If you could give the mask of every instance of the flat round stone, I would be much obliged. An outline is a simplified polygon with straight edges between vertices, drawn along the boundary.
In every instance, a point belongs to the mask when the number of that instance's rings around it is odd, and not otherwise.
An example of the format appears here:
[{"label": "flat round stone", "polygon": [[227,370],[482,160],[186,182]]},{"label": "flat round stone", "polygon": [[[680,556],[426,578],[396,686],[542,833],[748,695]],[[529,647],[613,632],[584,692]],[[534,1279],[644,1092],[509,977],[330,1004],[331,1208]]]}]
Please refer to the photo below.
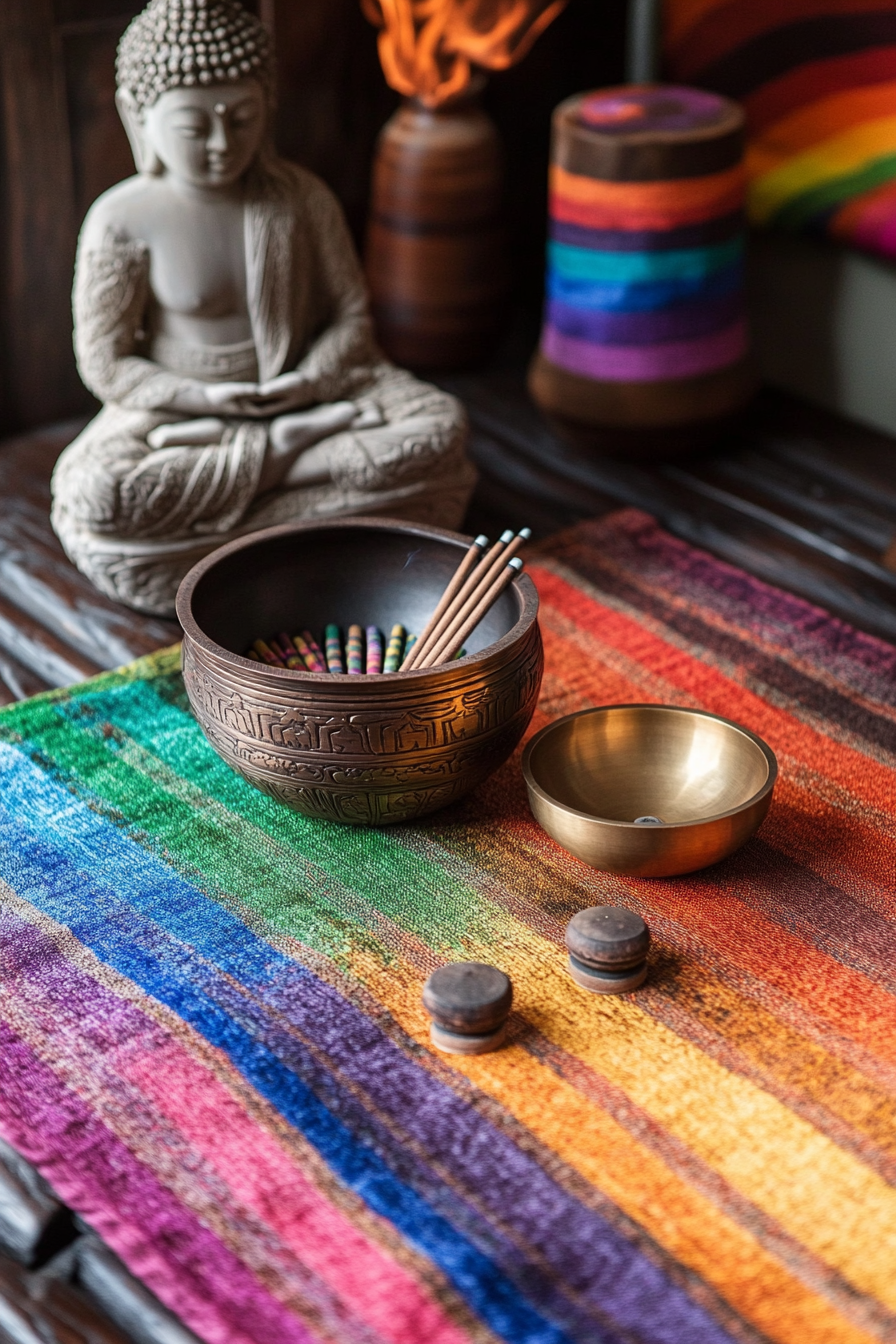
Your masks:
[{"label": "flat round stone", "polygon": [[440,1026],[453,1033],[464,1035],[482,1035],[496,1031],[506,1020],[512,1004],[512,985],[508,976],[496,967],[484,963],[459,962],[440,967],[431,974],[423,989],[423,1004],[430,1017]]},{"label": "flat round stone", "polygon": [[583,964],[570,954],[568,958],[568,969],[571,976],[579,986],[593,993],[616,994],[628,992],[640,987],[646,979],[648,970],[646,961],[635,967],[622,971],[611,972],[595,970]]},{"label": "flat round stone", "polygon": [[640,965],[646,958],[650,941],[650,933],[643,919],[635,912],[624,907],[607,905],[589,908],[575,914],[567,926],[565,937],[567,948],[576,959],[587,966],[610,971],[621,971]]}]

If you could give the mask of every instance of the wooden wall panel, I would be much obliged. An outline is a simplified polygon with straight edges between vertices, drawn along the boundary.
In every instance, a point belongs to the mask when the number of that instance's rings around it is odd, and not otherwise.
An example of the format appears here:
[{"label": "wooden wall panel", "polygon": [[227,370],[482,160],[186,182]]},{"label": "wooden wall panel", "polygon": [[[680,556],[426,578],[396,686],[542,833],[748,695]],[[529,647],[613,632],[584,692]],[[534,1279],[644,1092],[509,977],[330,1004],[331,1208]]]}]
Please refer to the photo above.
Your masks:
[{"label": "wooden wall panel", "polygon": [[[114,54],[119,35],[141,4],[136,0],[0,0],[0,434],[87,411],[94,404],[77,377],[71,347],[70,291],[77,233],[87,207],[102,190],[133,171],[128,145],[114,106]],[[371,159],[377,132],[399,101],[381,76],[374,28],[363,18],[358,0],[259,0],[249,4],[273,29],[278,55],[279,97],[276,134],[281,151],[318,172],[340,196],[357,239],[362,237],[367,205]],[[537,301],[541,279],[545,214],[545,182],[550,113],[557,100],[576,90],[621,79],[625,0],[571,0],[568,8],[543,36],[521,66],[491,78],[485,98],[504,135],[507,152],[511,236],[518,293],[530,303]]]},{"label": "wooden wall panel", "polygon": [[73,182],[73,206],[78,226],[92,203],[103,191],[134,172],[134,164],[127,138],[115,106],[114,60],[118,42],[131,14],[126,14],[89,22],[67,25],[58,32],[61,72],[65,88]]},{"label": "wooden wall panel", "polygon": [[86,208],[98,193],[133,169],[124,135],[114,111],[114,47],[125,25],[140,6],[130,0],[4,0],[0,7],[0,86],[2,90],[2,199],[4,225],[2,283],[2,429],[26,427],[87,410],[93,403],[78,379],[72,354],[70,298],[76,236]]},{"label": "wooden wall panel", "polygon": [[66,108],[54,46],[48,39],[55,25],[49,0],[5,0],[0,9],[0,88],[2,92],[4,245],[3,312],[4,410],[9,425],[34,423],[41,407],[46,418],[62,415],[81,399],[69,347],[66,351],[63,334],[70,331],[69,295],[71,286],[73,191]]},{"label": "wooden wall panel", "polygon": [[261,14],[273,31],[278,59],[278,101],[276,139],[281,152],[321,175],[340,197],[356,237],[361,236],[366,215],[373,147],[378,131],[400,101],[383,80],[376,51],[376,31],[361,14],[359,0],[315,0],[298,3],[294,0],[262,0]]}]

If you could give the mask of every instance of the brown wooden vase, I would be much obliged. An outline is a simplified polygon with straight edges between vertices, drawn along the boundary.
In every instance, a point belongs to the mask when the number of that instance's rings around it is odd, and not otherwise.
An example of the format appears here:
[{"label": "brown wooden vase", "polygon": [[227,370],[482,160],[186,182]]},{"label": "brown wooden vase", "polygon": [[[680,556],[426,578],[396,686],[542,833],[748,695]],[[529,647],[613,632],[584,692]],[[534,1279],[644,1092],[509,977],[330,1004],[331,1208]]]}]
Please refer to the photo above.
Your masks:
[{"label": "brown wooden vase", "polygon": [[473,97],[433,110],[409,99],[389,120],[380,134],[373,172],[371,212],[366,245],[366,266],[378,336],[389,357],[412,368],[447,369],[472,363],[486,354],[499,331],[504,314],[509,276],[501,214],[503,182],[502,152],[497,129]]}]

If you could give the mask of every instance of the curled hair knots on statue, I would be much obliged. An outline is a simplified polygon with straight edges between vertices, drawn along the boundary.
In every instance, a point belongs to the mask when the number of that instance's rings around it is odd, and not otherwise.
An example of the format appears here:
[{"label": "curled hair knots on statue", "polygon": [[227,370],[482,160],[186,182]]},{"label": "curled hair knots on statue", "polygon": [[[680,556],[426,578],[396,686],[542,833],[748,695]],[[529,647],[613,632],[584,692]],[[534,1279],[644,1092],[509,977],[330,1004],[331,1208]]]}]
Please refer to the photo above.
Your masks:
[{"label": "curled hair knots on statue", "polygon": [[249,77],[258,79],[270,96],[274,81],[270,38],[263,24],[234,0],[152,0],[125,30],[118,48],[116,68],[118,88],[128,93],[138,108],[150,107],[165,91],[177,87],[204,86],[232,82]]}]

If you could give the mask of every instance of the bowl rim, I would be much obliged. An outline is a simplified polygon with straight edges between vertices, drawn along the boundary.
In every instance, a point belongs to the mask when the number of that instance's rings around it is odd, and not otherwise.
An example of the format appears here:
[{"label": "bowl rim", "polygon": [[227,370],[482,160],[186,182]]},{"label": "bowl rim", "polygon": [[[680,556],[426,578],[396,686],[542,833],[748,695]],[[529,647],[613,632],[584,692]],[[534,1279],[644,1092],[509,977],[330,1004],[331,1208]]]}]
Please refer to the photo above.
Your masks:
[{"label": "bowl rim", "polygon": [[[306,669],[287,669],[251,660],[216,643],[200,627],[192,612],[193,594],[205,575],[220,561],[260,543],[306,532],[360,527],[372,531],[399,532],[427,539],[472,543],[475,536],[416,522],[385,516],[357,515],[280,524],[244,534],[220,546],[197,561],[181,580],[176,597],[175,610],[184,635],[210,655],[252,673],[278,680],[286,676],[298,684],[307,683],[333,686],[349,684],[358,688],[357,674],[316,673]],[[520,617],[501,639],[463,658],[429,668],[416,668],[364,678],[365,688],[376,684],[396,685],[396,681],[419,680],[470,666],[479,661],[499,655],[518,641],[537,620],[539,605],[538,591],[531,577],[524,571],[508,585],[514,590],[520,607]]]},{"label": "bowl rim", "polygon": [[[526,744],[522,758],[522,769],[527,789],[546,803],[572,817],[580,818],[602,826],[615,827],[654,833],[701,826],[743,813],[760,802],[771,793],[777,781],[778,765],[774,750],[757,734],[738,722],[702,709],[652,702],[625,702],[591,707],[560,717],[537,732]],[[538,781],[531,768],[531,758],[538,744],[563,725],[577,718],[609,711],[632,709],[674,712],[715,720],[747,737],[759,748],[765,758],[768,769],[768,778],[758,791],[738,806],[705,817],[679,822],[662,822],[649,828],[583,811],[564,803],[548,792]]]}]

